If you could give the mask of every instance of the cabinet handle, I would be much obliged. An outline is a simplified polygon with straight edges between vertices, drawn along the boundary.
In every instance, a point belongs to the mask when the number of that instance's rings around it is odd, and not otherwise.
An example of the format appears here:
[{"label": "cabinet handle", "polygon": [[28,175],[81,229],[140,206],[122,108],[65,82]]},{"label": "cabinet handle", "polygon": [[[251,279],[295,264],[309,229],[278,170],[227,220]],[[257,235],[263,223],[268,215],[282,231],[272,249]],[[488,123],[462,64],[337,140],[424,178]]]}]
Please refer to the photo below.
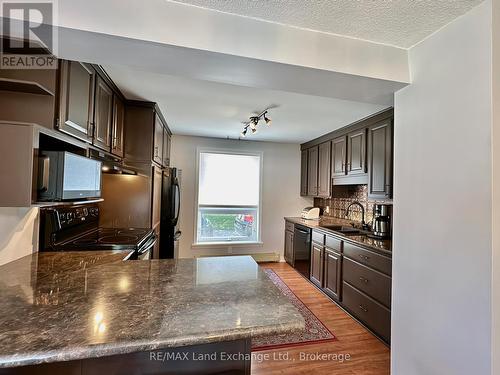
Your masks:
[{"label": "cabinet handle", "polygon": [[359,307],[362,311],[367,312],[368,312],[368,309],[361,304],[360,303]]},{"label": "cabinet handle", "polygon": [[157,157],[158,155],[159,146],[155,146],[154,148],[155,152],[154,156]]},{"label": "cabinet handle", "polygon": [[366,256],[362,254],[359,254],[359,257],[364,260],[368,261],[370,258],[369,256]]},{"label": "cabinet handle", "polygon": [[361,276],[360,275],[359,280],[365,283],[366,285],[369,281],[369,280]]}]

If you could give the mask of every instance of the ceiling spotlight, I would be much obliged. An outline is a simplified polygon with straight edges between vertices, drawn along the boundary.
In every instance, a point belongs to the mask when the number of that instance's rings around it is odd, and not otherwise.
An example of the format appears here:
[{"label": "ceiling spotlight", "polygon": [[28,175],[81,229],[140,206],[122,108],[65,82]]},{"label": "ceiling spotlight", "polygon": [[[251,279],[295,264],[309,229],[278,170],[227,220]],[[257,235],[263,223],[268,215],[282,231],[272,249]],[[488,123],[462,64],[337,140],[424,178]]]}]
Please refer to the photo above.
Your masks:
[{"label": "ceiling spotlight", "polygon": [[252,132],[252,134],[258,133],[257,132],[257,128],[259,124],[259,121],[263,119],[268,127],[269,126],[270,126],[272,122],[270,118],[266,116],[268,112],[268,109],[277,107],[277,105],[273,105],[273,106],[267,108],[261,112],[257,115],[253,116],[251,116],[247,122],[243,122],[244,128],[242,132],[241,133],[241,137],[245,137],[249,128]]},{"label": "ceiling spotlight", "polygon": [[267,111],[266,111],[263,116],[266,123],[266,125],[270,126],[272,122],[272,120],[266,116]]}]

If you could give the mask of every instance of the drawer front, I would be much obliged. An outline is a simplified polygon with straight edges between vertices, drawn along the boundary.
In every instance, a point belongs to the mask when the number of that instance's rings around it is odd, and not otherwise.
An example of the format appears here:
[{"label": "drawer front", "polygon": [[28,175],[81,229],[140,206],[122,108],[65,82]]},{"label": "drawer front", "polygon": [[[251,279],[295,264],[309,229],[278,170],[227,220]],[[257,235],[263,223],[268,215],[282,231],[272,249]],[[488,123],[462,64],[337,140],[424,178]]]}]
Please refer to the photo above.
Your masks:
[{"label": "drawer front", "polygon": [[392,275],[392,260],[389,258],[378,254],[357,246],[344,242],[343,250],[344,254],[357,262],[361,263],[379,271],[388,275]]},{"label": "drawer front", "polygon": [[290,222],[286,221],[285,224],[285,229],[292,232],[294,231],[294,224]]},{"label": "drawer front", "polygon": [[353,261],[347,258],[344,258],[343,265],[343,280],[349,283],[384,305],[390,308],[391,304],[391,278],[383,274]]},{"label": "drawer front", "polygon": [[321,232],[315,231],[313,229],[312,234],[312,241],[313,241],[321,245],[324,245],[325,243],[325,234]]},{"label": "drawer front", "polygon": [[332,236],[326,235],[325,242],[325,246],[339,253],[343,252],[342,251],[342,243],[343,241]]},{"label": "drawer front", "polygon": [[391,314],[390,310],[381,305],[375,301],[354,288],[345,282],[343,284],[343,298],[342,303],[355,317],[367,325],[372,330],[383,338],[385,341],[390,342]]}]

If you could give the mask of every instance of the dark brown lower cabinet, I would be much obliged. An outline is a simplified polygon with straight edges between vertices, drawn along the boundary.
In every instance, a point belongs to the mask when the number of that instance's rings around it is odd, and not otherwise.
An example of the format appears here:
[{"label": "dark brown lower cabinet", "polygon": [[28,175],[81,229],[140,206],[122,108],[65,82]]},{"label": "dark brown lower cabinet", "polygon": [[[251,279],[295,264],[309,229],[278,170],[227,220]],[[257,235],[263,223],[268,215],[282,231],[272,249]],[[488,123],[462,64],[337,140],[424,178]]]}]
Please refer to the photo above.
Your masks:
[{"label": "dark brown lower cabinet", "polygon": [[294,265],[294,258],[293,254],[294,248],[293,250],[294,242],[294,233],[293,231],[285,230],[285,246],[284,253],[285,261],[293,267]]},{"label": "dark brown lower cabinet", "polygon": [[310,279],[314,284],[321,288],[322,288],[323,284],[323,254],[324,248],[317,244],[313,243],[311,250],[311,260]]},{"label": "dark brown lower cabinet", "polygon": [[341,254],[335,252],[328,248],[325,248],[324,255],[324,276],[323,289],[326,294],[332,298],[338,301],[340,300],[341,276]]},{"label": "dark brown lower cabinet", "polygon": [[319,230],[312,230],[310,281],[318,287],[328,296],[344,308],[355,318],[386,342],[390,344],[391,288],[391,258],[374,252],[358,246],[341,238]]},{"label": "dark brown lower cabinet", "polygon": [[243,375],[250,375],[251,363],[251,339],[240,340],[165,349],[88,359],[64,362],[59,362],[11,368],[0,368],[0,375],[77,375],[93,375],[97,374],[116,375],[145,374],[152,375],[175,375],[179,374],[192,375],[224,374]]},{"label": "dark brown lower cabinet", "polygon": [[390,343],[391,313],[389,309],[376,301],[371,297],[355,288],[345,281],[343,285],[342,305],[356,318],[365,324],[370,329],[382,338],[385,342]]}]

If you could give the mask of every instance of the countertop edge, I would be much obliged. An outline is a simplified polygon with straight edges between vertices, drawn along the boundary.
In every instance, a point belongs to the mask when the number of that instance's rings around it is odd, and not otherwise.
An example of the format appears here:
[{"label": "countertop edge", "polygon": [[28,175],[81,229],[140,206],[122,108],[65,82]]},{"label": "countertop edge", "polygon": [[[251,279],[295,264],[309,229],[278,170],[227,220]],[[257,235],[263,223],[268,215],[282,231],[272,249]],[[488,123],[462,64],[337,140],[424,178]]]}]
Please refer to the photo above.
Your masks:
[{"label": "countertop edge", "polygon": [[[284,220],[287,221],[308,227],[315,230],[321,231],[325,233],[330,234],[342,239],[344,241],[374,252],[377,252],[382,255],[392,258],[393,253],[392,250],[392,243],[391,246],[391,250],[388,250],[377,247],[371,246],[367,244],[357,241],[354,239],[333,230],[309,223],[303,219],[298,217],[284,217]],[[318,223],[315,220],[314,223]]]},{"label": "countertop edge", "polygon": [[300,321],[264,327],[251,328],[234,332],[229,331],[214,335],[208,334],[202,337],[196,336],[187,336],[180,338],[141,341],[125,343],[113,343],[101,345],[96,345],[66,349],[56,349],[48,351],[44,351],[30,352],[0,357],[0,368],[11,368],[49,363],[71,361],[105,357],[109,356],[142,352],[153,350],[174,348],[243,339],[262,335],[282,333],[305,328],[305,323],[303,319]]}]

